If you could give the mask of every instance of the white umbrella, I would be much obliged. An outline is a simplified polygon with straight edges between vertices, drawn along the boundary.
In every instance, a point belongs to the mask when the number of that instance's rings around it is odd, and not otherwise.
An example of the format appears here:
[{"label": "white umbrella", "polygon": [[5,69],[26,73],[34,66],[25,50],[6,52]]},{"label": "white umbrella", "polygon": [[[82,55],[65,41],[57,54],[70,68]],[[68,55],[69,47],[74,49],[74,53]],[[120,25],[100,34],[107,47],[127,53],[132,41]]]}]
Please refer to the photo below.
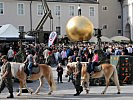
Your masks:
[{"label": "white umbrella", "polygon": [[[112,40],[107,37],[103,36],[101,38],[102,43],[103,42],[112,42]],[[93,37],[88,41],[97,43],[97,37]]]},{"label": "white umbrella", "polygon": [[124,41],[130,41],[130,39],[126,37],[122,36],[115,36],[111,38],[109,38],[113,41],[121,42]]}]

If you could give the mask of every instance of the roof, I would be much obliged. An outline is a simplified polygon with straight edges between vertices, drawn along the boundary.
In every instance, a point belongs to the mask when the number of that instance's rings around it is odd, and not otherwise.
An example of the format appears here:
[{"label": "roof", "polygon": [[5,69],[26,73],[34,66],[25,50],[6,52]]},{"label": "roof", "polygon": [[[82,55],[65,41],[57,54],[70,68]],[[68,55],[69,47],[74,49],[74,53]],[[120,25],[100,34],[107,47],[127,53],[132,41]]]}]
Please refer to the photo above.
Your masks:
[{"label": "roof", "polygon": [[126,41],[130,41],[130,39],[124,36],[115,36],[110,39],[113,41],[121,42]]},{"label": "roof", "polygon": [[[107,37],[103,36],[101,38],[101,42],[112,42],[112,40]],[[97,43],[98,41],[97,37],[93,37],[88,41]]]},{"label": "roof", "polygon": [[[19,39],[19,34],[20,34],[17,28],[10,24],[5,24],[7,25],[3,25],[0,29],[0,40],[4,40],[8,39],[15,38]],[[25,38],[31,38],[31,39],[34,37],[25,35]]]},{"label": "roof", "polygon": [[3,25],[0,29],[0,37],[14,37],[18,38],[19,36],[18,30],[12,25],[10,24],[5,24],[7,25]]},{"label": "roof", "polygon": [[[98,1],[96,0],[45,0],[48,2],[57,2],[70,3],[87,3],[98,4]],[[17,0],[20,1],[32,1],[30,0]],[[42,1],[40,0],[31,0],[34,1]]]}]

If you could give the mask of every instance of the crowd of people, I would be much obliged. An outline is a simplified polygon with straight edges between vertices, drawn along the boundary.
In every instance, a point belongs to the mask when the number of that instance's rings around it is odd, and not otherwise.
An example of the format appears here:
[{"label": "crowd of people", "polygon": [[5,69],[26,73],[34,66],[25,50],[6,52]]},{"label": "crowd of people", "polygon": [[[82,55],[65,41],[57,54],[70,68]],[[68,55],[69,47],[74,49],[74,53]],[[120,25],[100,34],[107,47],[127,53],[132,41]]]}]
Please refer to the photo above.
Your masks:
[{"label": "crowd of people", "polygon": [[[31,53],[34,57],[35,58],[37,63],[45,63],[49,64],[53,66],[58,64],[59,63],[63,64],[61,65],[66,65],[69,57],[72,57],[72,62],[76,62],[76,57],[80,57],[80,61],[83,62],[87,62],[92,60],[93,55],[94,51],[98,49],[97,45],[95,44],[88,44],[90,43],[85,44],[79,43],[81,44],[61,45],[62,44],[57,45],[53,45],[49,47],[42,43],[41,44],[37,44],[33,43],[34,44],[23,44],[23,50],[25,58],[24,60],[25,62],[26,57],[27,56],[25,56],[27,52],[31,52]],[[109,44],[102,44],[102,51],[104,52],[104,56],[107,56],[105,57],[110,58],[110,55],[132,55],[133,53],[133,45],[131,44],[111,44],[107,43]],[[9,46],[3,47],[2,48],[2,43],[0,46],[0,56],[3,55],[7,55],[9,61],[14,61],[16,55],[19,51],[19,47],[21,46],[15,45],[15,46],[11,44]]]},{"label": "crowd of people", "polygon": [[[98,61],[98,54],[97,49],[98,51],[98,46],[95,44],[85,43],[81,43],[65,45],[64,44],[52,45],[49,47],[45,44],[41,43],[39,44],[33,43],[31,44],[23,43],[23,45],[18,45],[10,44],[3,46],[3,44],[0,45],[0,57],[3,57],[1,56],[6,55],[9,62],[13,61],[18,62],[20,61],[22,63],[27,63],[28,61],[29,78],[31,75],[32,65],[35,64],[47,64],[53,67],[57,66],[57,71],[58,75],[57,82],[63,83],[62,79],[63,71],[63,67],[61,66],[66,66],[67,63],[72,62],[78,62],[76,61],[83,62],[91,62],[90,64],[92,72],[94,71],[94,70],[93,66],[97,65]],[[102,49],[104,55],[103,56],[107,58],[105,59],[110,59],[110,56],[113,55],[128,55],[132,56],[133,54],[133,45],[131,44],[127,44],[109,43],[105,43],[101,45],[101,49]],[[78,95],[81,90],[77,90],[78,92],[74,95]],[[71,75],[68,81],[70,81],[70,79],[74,79]],[[3,64],[2,60],[0,63],[1,67]],[[10,97],[13,97],[12,92]],[[22,56],[19,56],[20,55]],[[80,66],[80,63],[79,64]]]}]

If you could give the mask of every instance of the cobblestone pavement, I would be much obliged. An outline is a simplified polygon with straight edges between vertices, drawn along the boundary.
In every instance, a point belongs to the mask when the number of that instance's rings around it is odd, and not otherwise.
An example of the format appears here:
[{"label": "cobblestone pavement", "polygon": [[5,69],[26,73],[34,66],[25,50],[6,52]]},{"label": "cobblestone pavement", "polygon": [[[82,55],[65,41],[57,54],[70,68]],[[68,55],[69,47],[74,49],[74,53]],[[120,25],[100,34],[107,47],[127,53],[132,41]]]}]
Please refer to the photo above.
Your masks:
[{"label": "cobblestone pavement", "polygon": [[[133,100],[133,85],[121,86],[121,94],[116,94],[117,92],[117,90],[115,86],[110,86],[108,89],[106,94],[105,95],[101,95],[101,92],[104,88],[104,86],[91,86],[90,90],[90,94],[86,95],[84,90],[83,92],[82,92],[80,96],[74,96],[72,95],[76,92],[75,91],[73,84],[71,82],[67,82],[68,80],[68,79],[64,77],[64,74],[63,77],[63,83],[59,83],[58,85],[56,81],[57,89],[57,90],[52,93],[54,94],[50,95],[46,94],[48,93],[49,88],[46,81],[44,83],[43,87],[42,87],[40,92],[39,95],[32,94],[32,95],[29,93],[23,93],[22,96],[16,96],[16,91],[19,87],[19,85],[18,83],[14,83],[14,92],[15,98],[13,99],[18,100],[37,100],[35,99],[40,100],[89,100],[87,99],[96,100],[105,100],[103,99],[110,100],[123,100],[127,99],[129,100]],[[31,88],[35,91],[36,89],[39,85],[39,81],[35,81],[31,83],[29,83],[27,84],[29,88]],[[9,94],[7,89],[5,88],[0,95],[0,99],[2,100],[6,100],[6,96]],[[56,73],[55,68],[53,68],[53,71],[55,82],[57,77],[57,71]]]}]

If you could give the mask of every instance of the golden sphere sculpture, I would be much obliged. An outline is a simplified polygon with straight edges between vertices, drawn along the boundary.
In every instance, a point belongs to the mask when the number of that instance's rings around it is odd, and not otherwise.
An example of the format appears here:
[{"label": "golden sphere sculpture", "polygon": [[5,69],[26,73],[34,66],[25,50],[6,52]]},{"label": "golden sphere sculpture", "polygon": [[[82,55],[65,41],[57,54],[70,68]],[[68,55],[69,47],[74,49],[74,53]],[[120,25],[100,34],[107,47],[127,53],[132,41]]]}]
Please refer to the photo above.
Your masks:
[{"label": "golden sphere sculpture", "polygon": [[74,16],[76,17],[72,17],[67,23],[66,27],[66,31],[68,38],[72,41],[86,41],[90,40],[93,34],[93,31],[94,29],[93,25],[89,19],[83,16]]}]

